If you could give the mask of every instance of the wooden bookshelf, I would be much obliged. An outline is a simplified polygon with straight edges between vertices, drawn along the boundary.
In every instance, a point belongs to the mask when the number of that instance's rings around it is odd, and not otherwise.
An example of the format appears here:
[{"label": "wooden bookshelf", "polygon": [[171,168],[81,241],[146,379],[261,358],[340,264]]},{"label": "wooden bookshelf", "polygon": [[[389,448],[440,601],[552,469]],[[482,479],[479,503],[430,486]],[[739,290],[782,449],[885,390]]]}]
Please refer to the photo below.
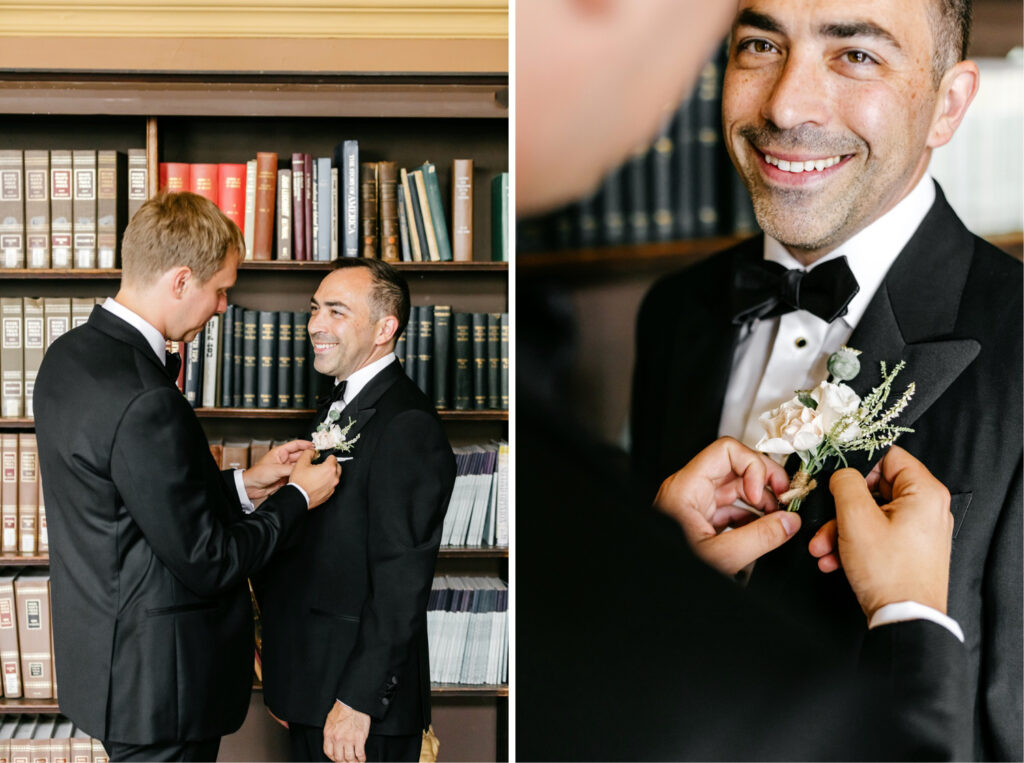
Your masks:
[{"label": "wooden bookshelf", "polygon": [[49,566],[49,559],[48,555],[4,555],[0,557],[0,566]]}]

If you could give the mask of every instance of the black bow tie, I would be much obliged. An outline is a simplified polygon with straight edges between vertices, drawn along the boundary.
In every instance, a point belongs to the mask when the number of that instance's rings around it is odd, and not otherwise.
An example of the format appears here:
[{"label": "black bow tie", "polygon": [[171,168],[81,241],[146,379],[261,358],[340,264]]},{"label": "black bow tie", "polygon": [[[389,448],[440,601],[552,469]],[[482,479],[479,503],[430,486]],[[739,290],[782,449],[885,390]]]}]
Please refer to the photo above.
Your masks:
[{"label": "black bow tie", "polygon": [[733,324],[744,325],[759,319],[771,318],[796,310],[808,311],[829,323],[846,314],[850,302],[860,289],[844,255],[807,271],[786,268],[778,263],[762,260],[742,268],[737,273],[735,285],[735,304],[738,309],[733,318]]},{"label": "black bow tie", "polygon": [[347,379],[335,384],[330,393],[321,396],[317,398],[317,408],[322,411],[328,408],[335,402],[342,400],[347,386]]},{"label": "black bow tie", "polygon": [[182,362],[181,357],[178,353],[165,352],[165,368],[172,381],[176,381],[180,371]]}]

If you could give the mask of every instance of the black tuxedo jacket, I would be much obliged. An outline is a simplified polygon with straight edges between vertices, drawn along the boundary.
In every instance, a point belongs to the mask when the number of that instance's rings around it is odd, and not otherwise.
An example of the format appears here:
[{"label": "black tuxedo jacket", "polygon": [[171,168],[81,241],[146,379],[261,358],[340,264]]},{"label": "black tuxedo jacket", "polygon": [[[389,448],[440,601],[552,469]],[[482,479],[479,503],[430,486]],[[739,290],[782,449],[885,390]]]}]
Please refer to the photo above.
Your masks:
[{"label": "black tuxedo jacket", "polygon": [[[917,457],[950,489],[955,520],[948,611],[963,626],[969,658],[969,693],[964,711],[973,718],[974,756],[984,759],[1022,759],[1022,530],[1021,521],[1022,415],[1022,273],[1020,263],[966,231],[937,188],[936,202],[885,278],[848,343],[862,352],[860,375],[850,384],[862,396],[879,382],[879,361],[908,363],[894,385],[897,392],[913,379],[917,394],[897,422],[916,429],[899,443]],[[716,437],[738,331],[731,323],[733,274],[741,263],[763,256],[760,236],[657,283],[646,298],[639,314],[632,414],[634,462],[646,477],[648,491]],[[799,603],[838,639],[846,639],[853,652],[864,631],[860,610],[842,575],[821,575],[805,547],[812,534],[834,514],[827,469],[817,479],[820,487],[803,503],[800,535],[756,564],[750,588],[779,601]],[[859,453],[850,463],[866,472],[872,465]]]},{"label": "black tuxedo jacket", "polygon": [[370,733],[388,735],[417,734],[429,723],[430,695],[426,611],[442,528],[455,477],[455,459],[436,410],[395,361],[373,378],[342,411],[339,423],[356,422],[347,437],[359,436],[349,460],[342,462],[342,477],[330,501],[312,512],[294,542],[265,569],[256,586],[263,619],[263,672],[265,701],[276,717],[320,727],[337,698],[372,717]]},{"label": "black tuxedo jacket", "polygon": [[35,420],[49,532],[55,666],[62,712],[95,738],[137,744],[208,739],[235,731],[245,719],[252,682],[253,632],[247,575],[260,566],[305,514],[305,501],[294,487],[283,488],[251,516],[242,514],[230,472],[221,474],[196,416],[145,339],[134,327],[98,306],[86,324],[60,337],[45,354],[34,389]]}]

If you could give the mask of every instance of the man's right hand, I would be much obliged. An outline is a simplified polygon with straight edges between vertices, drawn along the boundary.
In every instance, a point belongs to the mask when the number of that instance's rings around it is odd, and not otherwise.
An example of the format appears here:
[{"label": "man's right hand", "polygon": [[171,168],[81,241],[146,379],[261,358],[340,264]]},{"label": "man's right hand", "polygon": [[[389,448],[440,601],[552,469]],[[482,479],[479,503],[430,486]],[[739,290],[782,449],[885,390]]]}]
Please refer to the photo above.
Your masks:
[{"label": "man's right hand", "polygon": [[326,459],[322,464],[312,465],[313,449],[307,449],[302,452],[291,473],[290,481],[301,487],[309,497],[309,510],[317,507],[329,498],[333,493],[341,475],[341,467],[336,458],[331,457]]},{"label": "man's right hand", "polygon": [[[885,604],[912,600],[946,614],[953,524],[949,492],[917,459],[901,448],[893,446],[866,479],[853,469],[843,469],[832,475],[830,489],[835,497],[837,517],[821,528],[810,542],[809,549],[823,572],[831,572],[842,566],[853,591],[868,619]],[[880,506],[871,495],[871,489],[877,490],[886,503]]]}]

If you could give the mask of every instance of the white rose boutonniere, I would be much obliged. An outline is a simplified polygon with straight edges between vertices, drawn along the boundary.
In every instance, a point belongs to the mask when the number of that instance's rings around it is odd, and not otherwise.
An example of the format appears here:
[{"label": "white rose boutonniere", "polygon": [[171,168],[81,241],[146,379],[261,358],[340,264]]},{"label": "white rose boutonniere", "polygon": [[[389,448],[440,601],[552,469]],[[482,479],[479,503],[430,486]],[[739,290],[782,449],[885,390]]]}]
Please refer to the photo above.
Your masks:
[{"label": "white rose boutonniere", "polygon": [[892,424],[916,391],[912,381],[897,401],[887,410],[883,410],[895,378],[905,365],[902,361],[890,371],[881,363],[882,382],[863,400],[844,382],[852,379],[860,372],[859,351],[844,347],[829,357],[828,364],[830,379],[822,382],[815,389],[797,391],[795,397],[775,409],[761,414],[759,420],[766,433],[754,448],[774,457],[797,453],[802,465],[791,481],[790,489],[777,498],[791,511],[797,511],[802,501],[816,486],[814,478],[831,456],[846,465],[845,452],[868,451],[869,457],[877,449],[889,446],[902,434],[914,430]]},{"label": "white rose boutonniere", "polygon": [[332,408],[325,419],[314,431],[311,438],[315,449],[314,462],[319,462],[321,457],[331,452],[342,453],[351,453],[355,444],[359,440],[360,434],[356,434],[352,439],[347,439],[347,435],[356,422],[350,417],[343,428],[337,423],[340,416],[339,410]]}]

